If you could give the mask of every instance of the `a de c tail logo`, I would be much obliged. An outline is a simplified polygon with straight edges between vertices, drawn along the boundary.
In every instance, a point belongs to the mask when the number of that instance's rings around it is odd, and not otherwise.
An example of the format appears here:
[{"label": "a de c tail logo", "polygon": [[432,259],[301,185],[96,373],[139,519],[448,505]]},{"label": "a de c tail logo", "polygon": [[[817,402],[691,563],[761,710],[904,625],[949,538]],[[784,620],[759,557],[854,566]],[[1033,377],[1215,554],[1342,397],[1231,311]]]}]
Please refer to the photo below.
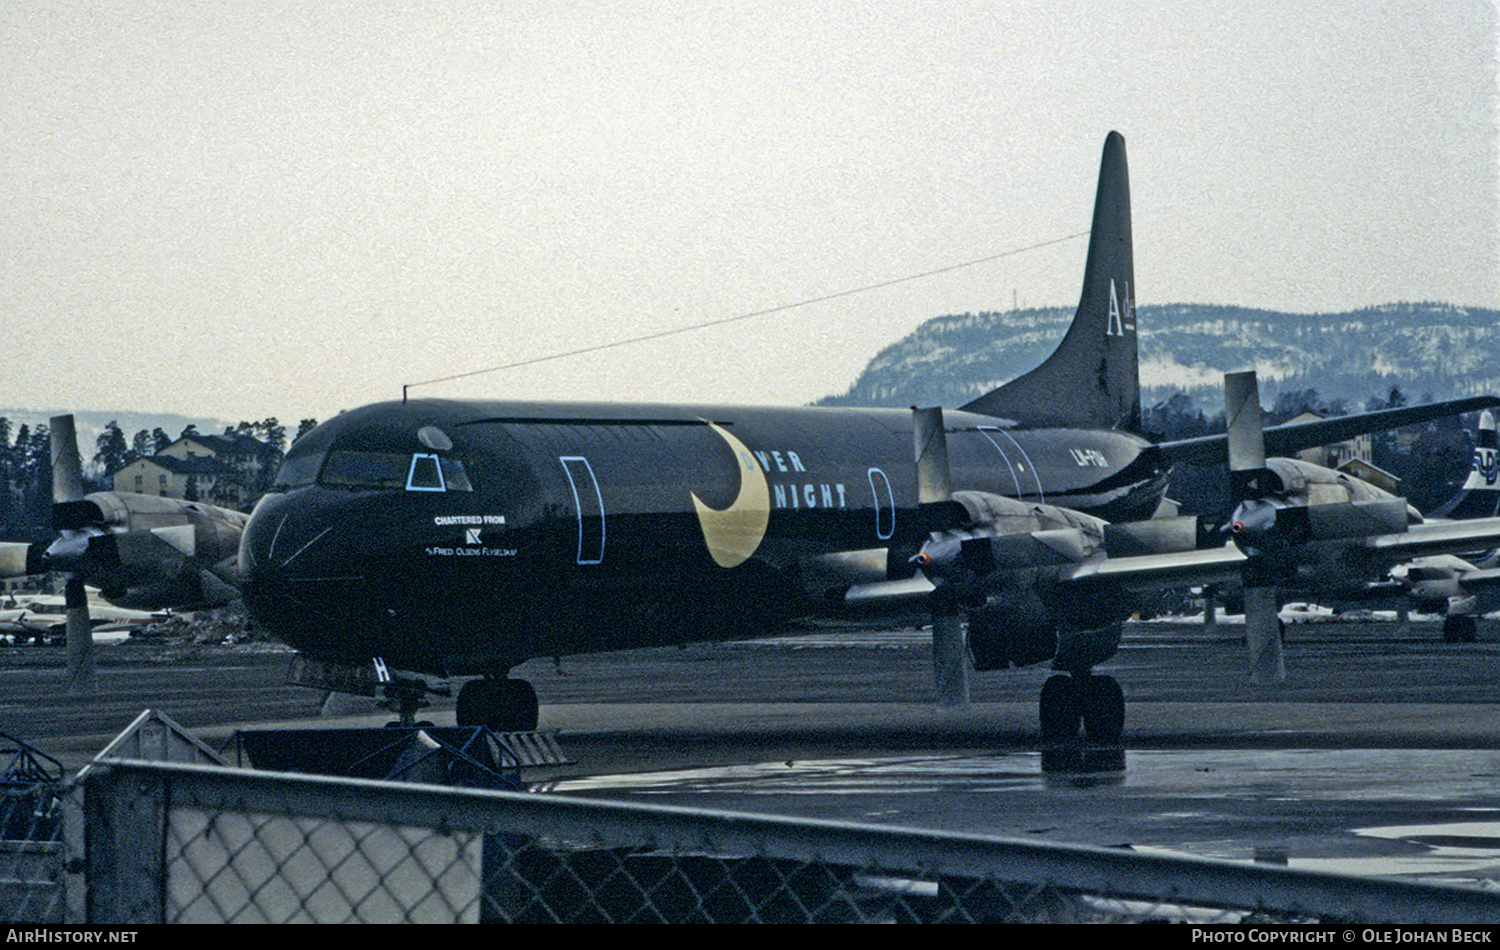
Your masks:
[{"label": "a de c tail logo", "polygon": [[1477,448],[1473,463],[1474,471],[1483,481],[1486,486],[1495,486],[1500,475],[1500,452],[1492,448]]},{"label": "a de c tail logo", "polygon": [[1110,280],[1110,300],[1106,336],[1123,336],[1128,332],[1134,333],[1136,328],[1135,306],[1131,296],[1130,284],[1126,281],[1123,307],[1118,295],[1115,280]]}]

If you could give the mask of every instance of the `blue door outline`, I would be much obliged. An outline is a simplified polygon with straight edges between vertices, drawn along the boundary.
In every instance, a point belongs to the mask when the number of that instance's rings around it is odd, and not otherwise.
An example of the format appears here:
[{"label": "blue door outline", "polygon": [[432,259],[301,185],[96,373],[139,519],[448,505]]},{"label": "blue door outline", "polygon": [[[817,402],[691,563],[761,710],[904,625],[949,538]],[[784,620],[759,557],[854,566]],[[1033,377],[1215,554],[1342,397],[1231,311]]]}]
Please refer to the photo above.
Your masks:
[{"label": "blue door outline", "polygon": [[1022,487],[1021,480],[1007,454],[991,433],[998,433],[1004,436],[1019,453],[1023,462],[1022,469],[1030,468],[1030,474],[1036,500],[1046,504],[1045,496],[1040,482],[1039,473],[1026,452],[1010,433],[997,427],[979,426],[978,431],[995,449],[1008,469],[1016,490],[1016,499],[1025,501],[1030,493]]},{"label": "blue door outline", "polygon": [[[867,472],[873,497],[876,517],[876,535],[881,540],[889,540],[895,533],[895,506],[891,483],[885,473],[880,468],[870,467]],[[884,499],[882,500],[882,488],[884,493]]]},{"label": "blue door outline", "polygon": [[[605,543],[605,512],[598,484],[588,460],[581,456],[565,456],[558,458],[571,487],[578,524],[578,546],[576,563],[581,566],[597,565],[603,562]],[[597,516],[597,530],[593,529],[588,521]]]}]

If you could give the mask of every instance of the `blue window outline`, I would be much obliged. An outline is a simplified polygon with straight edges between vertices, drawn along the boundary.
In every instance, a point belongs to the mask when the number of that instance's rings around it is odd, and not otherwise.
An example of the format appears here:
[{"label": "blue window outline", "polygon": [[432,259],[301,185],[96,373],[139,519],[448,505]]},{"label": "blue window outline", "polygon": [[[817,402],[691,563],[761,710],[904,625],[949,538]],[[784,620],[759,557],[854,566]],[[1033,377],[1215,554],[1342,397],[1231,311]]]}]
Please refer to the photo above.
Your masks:
[{"label": "blue window outline", "polygon": [[[412,457],[405,489],[409,491],[420,492],[446,492],[446,485],[439,456],[431,453],[415,453]],[[434,486],[428,485],[419,486],[414,483],[416,478],[419,462],[425,459],[431,461],[433,470],[436,474],[438,484]]]}]

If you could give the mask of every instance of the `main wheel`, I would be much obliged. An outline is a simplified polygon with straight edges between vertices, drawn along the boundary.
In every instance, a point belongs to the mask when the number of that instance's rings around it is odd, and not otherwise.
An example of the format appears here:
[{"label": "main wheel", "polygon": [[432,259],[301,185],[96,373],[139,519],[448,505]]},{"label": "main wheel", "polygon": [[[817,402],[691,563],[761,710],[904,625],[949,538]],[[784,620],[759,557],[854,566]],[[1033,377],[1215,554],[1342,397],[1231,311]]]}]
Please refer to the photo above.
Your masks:
[{"label": "main wheel", "polygon": [[1477,638],[1477,620],[1473,616],[1465,615],[1449,615],[1444,618],[1443,629],[1444,640],[1448,642],[1474,642]]},{"label": "main wheel", "polygon": [[534,731],[538,725],[539,705],[534,688],[525,680],[514,679],[494,680],[483,678],[469,681],[461,688],[456,702],[455,719],[460,727],[482,725],[498,732]]},{"label": "main wheel", "polygon": [[1070,675],[1054,675],[1045,682],[1040,693],[1039,708],[1042,739],[1046,743],[1071,742],[1077,740],[1082,712],[1077,681]]},{"label": "main wheel", "polygon": [[497,722],[490,727],[502,732],[535,731],[539,718],[539,702],[535,690],[528,681],[516,679],[506,679],[499,684],[499,698]]},{"label": "main wheel", "polygon": [[1116,680],[1109,676],[1087,676],[1080,684],[1083,726],[1088,738],[1101,743],[1118,744],[1122,738],[1125,715],[1125,704],[1122,690]]},{"label": "main wheel", "polygon": [[461,727],[486,725],[491,711],[498,703],[498,695],[489,680],[482,678],[467,681],[461,688],[455,704],[455,714],[456,724]]}]

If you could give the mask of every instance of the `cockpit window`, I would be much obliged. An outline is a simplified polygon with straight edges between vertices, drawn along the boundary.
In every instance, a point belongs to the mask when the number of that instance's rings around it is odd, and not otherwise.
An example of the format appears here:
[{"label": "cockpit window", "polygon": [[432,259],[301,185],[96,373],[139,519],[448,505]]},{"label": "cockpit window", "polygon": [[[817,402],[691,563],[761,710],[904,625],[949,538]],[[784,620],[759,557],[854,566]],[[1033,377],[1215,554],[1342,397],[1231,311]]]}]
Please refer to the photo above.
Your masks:
[{"label": "cockpit window", "polygon": [[360,490],[463,491],[474,490],[460,459],[425,453],[407,454],[347,451],[334,451],[329,454],[316,481],[323,486]]},{"label": "cockpit window", "polygon": [[462,462],[457,458],[446,456],[440,456],[439,461],[444,482],[448,491],[473,491],[473,487],[469,480]]},{"label": "cockpit window", "polygon": [[357,489],[401,489],[405,487],[410,461],[410,455],[348,451],[331,452],[317,481],[324,486]]},{"label": "cockpit window", "polygon": [[322,453],[292,456],[285,459],[277,475],[274,485],[275,491],[286,491],[311,485],[315,483],[325,457]]},{"label": "cockpit window", "polygon": [[417,454],[412,456],[406,486],[407,491],[446,491],[436,455],[426,454]]}]

